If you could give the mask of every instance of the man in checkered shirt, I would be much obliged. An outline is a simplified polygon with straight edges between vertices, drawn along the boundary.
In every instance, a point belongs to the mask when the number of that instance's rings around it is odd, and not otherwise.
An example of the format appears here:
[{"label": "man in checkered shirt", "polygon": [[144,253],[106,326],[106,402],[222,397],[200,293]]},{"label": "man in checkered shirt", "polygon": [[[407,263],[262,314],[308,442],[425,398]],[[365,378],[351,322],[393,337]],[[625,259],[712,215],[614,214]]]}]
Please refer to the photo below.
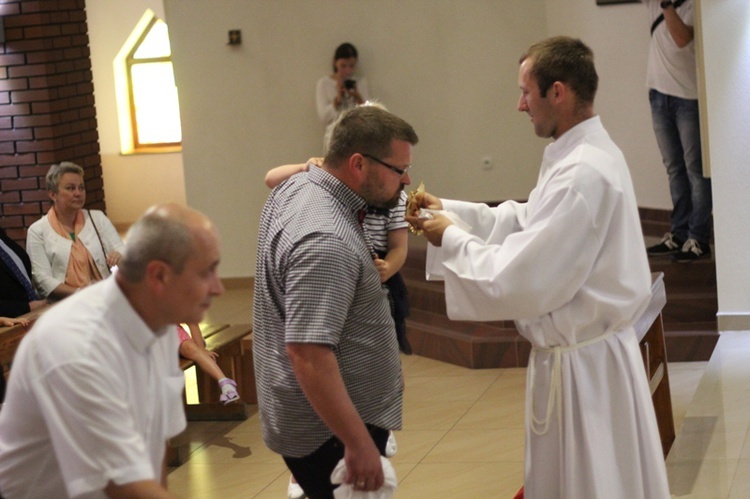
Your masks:
[{"label": "man in checkered shirt", "polygon": [[269,448],[281,455],[309,498],[332,498],[334,486],[329,478],[338,461],[344,457],[347,468],[345,482],[362,491],[378,490],[385,482],[380,456],[384,454],[389,430],[401,428],[403,387],[398,344],[387,296],[373,261],[373,252],[360,220],[367,206],[395,208],[405,186],[410,184],[409,173],[412,147],[419,139],[410,124],[379,107],[361,106],[343,113],[334,125],[323,167],[296,174],[273,190],[265,204],[260,223],[254,305],[254,360],[264,441]]}]

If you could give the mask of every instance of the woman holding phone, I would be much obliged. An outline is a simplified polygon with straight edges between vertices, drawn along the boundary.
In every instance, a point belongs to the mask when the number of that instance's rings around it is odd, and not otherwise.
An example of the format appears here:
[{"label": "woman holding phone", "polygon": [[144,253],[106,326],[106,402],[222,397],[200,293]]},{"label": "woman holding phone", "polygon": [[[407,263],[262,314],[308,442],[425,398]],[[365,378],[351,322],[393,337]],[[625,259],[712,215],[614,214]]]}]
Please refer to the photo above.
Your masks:
[{"label": "woman holding phone", "polygon": [[362,104],[369,99],[366,80],[364,78],[355,76],[355,72],[358,59],[357,49],[351,43],[343,43],[336,49],[333,60],[333,73],[320,79],[316,86],[316,101],[318,114],[322,123],[327,126],[334,121],[340,112],[351,107]]}]

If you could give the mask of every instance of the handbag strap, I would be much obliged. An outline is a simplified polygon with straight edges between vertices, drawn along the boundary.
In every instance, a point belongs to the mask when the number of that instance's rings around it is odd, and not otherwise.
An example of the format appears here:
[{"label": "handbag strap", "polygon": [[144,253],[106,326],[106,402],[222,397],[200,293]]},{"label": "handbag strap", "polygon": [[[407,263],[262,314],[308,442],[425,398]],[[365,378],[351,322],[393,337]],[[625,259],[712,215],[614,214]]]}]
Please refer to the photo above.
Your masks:
[{"label": "handbag strap", "polygon": [[[651,26],[651,36],[659,25],[660,23],[664,21],[664,16],[662,12],[655,20]],[[676,0],[673,4],[674,8],[676,9],[682,5],[685,1],[686,0]]]},{"label": "handbag strap", "polygon": [[90,210],[89,209],[85,210],[87,211],[89,215],[89,219],[90,219],[98,238],[104,256],[106,261],[107,254],[104,247],[101,237],[97,228]]}]

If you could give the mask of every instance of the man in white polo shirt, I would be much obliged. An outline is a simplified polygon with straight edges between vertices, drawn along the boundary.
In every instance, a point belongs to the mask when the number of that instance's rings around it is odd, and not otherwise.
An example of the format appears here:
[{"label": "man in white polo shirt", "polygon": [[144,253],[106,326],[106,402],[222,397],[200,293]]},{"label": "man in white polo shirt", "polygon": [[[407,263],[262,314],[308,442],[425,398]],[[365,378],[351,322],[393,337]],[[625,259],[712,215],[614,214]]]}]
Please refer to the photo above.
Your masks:
[{"label": "man in white polo shirt", "polygon": [[0,416],[0,494],[6,499],[18,497],[172,497],[167,490],[164,460],[167,439],[181,432],[186,425],[182,402],[184,378],[178,362],[178,337],[174,332],[174,324],[200,322],[212,299],[224,290],[217,274],[220,252],[218,235],[211,221],[200,213],[177,205],[160,205],[149,210],[129,231],[126,249],[115,276],[80,291],[45,313],[23,340],[14,359],[6,401]]}]

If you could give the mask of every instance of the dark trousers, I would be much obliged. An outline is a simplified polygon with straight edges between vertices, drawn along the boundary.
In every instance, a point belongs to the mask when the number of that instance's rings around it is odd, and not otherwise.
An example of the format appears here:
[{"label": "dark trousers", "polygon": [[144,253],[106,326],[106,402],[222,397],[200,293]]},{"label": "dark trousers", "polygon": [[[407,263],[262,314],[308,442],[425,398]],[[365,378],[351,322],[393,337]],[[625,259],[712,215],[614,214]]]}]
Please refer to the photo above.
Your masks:
[{"label": "dark trousers", "polygon": [[[327,441],[313,453],[301,458],[283,457],[289,469],[309,499],[334,499],[333,490],[338,486],[331,483],[330,476],[337,464],[344,456],[344,444],[334,436]],[[385,456],[385,447],[388,439],[389,431],[370,425],[366,426],[381,455]]]},{"label": "dark trousers", "polygon": [[[392,315],[395,324],[398,343],[401,352],[408,355],[412,355],[412,349],[407,337],[406,324],[405,320],[410,314],[409,310],[408,291],[401,273],[397,272],[384,283],[388,290],[388,297]],[[385,258],[387,252],[378,251],[377,253],[380,258]]]}]

